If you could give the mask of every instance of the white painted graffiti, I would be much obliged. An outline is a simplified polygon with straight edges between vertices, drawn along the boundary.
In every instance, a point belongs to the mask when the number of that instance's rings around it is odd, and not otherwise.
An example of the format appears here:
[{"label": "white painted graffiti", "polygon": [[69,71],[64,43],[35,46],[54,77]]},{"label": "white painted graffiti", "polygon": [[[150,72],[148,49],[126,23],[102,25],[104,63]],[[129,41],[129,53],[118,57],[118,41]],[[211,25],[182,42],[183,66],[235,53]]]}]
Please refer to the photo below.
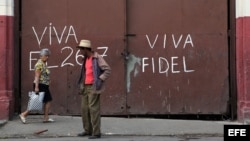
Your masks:
[{"label": "white painted graffiti", "polygon": [[[75,50],[71,47],[67,46],[61,49],[61,53],[66,52],[67,54],[65,58],[60,64],[61,65],[52,65],[54,66],[48,65],[48,68],[56,68],[68,66],[75,66],[76,64],[78,65],[82,65],[81,62],[79,62],[80,59],[81,61],[84,56],[80,54],[80,50],[76,50],[76,52],[73,51]],[[40,51],[30,51],[29,60],[29,71],[34,70],[34,63],[38,60],[37,56],[39,55]],[[97,47],[97,50],[104,50],[99,52],[104,52],[100,55],[103,56],[107,56],[106,52],[108,51],[108,47]],[[75,58],[75,62],[69,62],[69,61],[71,57],[74,57]]]},{"label": "white painted graffiti", "polygon": [[[142,57],[142,72],[146,72],[146,68],[151,66],[152,70],[152,73],[155,73],[155,68],[156,70],[155,63],[156,65],[155,61],[158,60],[158,69],[158,73],[167,73],[171,67],[171,73],[191,72],[193,72],[196,70],[189,69],[187,68],[187,64],[186,57],[184,56],[180,57],[176,56],[171,56],[169,60],[165,57],[159,56],[158,59],[156,58]],[[189,46],[193,48],[194,48],[194,46],[191,35],[189,34],[186,35],[185,39],[183,39],[184,35],[182,34],[178,36],[180,37],[176,37],[176,35],[172,34],[172,43],[174,47],[174,49],[177,49],[180,45],[181,47],[181,41],[184,42],[183,45],[183,49],[184,49]],[[157,34],[152,41],[151,39],[150,41],[149,35],[145,35],[149,46],[152,49],[156,48],[155,45],[158,40],[159,35]],[[164,34],[163,39],[163,49],[167,48],[166,47],[167,42],[166,41],[167,36],[168,35]],[[176,70],[177,66],[180,66],[178,65],[182,65],[183,70]],[[177,61],[180,60],[181,57],[182,64],[178,64]],[[183,40],[185,41],[182,41]]]},{"label": "white painted graffiti", "polygon": [[[180,42],[182,41],[184,35],[182,33],[179,37],[177,41],[176,39],[176,35],[172,34],[172,41],[175,48],[178,48],[180,46]],[[149,45],[149,47],[153,49],[155,47],[155,43],[159,40],[158,39],[159,34],[158,33],[155,37],[153,42],[150,40],[149,35],[145,35]],[[187,37],[186,38],[183,45],[183,48],[186,48],[188,44],[190,44],[192,48],[193,47],[194,47],[191,35],[189,34],[185,36]],[[164,34],[163,39],[163,48],[166,48],[166,45],[167,41],[166,43],[167,36],[168,35]]]},{"label": "white painted graffiti", "polygon": [[[71,24],[69,27],[69,28],[66,26],[64,26],[63,31],[59,34],[58,33],[58,32],[55,26],[54,27],[52,23],[50,23],[48,27],[44,27],[42,34],[39,34],[38,34],[36,29],[33,25],[32,28],[33,32],[35,35],[37,42],[40,48],[42,42],[44,38],[45,32],[47,36],[48,34],[49,45],[52,45],[52,33],[55,33],[58,44],[61,44],[62,42],[63,36],[66,35],[66,37],[64,43],[67,43],[70,37],[73,37],[76,42],[77,43],[78,43],[77,36],[76,38],[76,33],[74,28]],[[67,29],[67,33],[65,32]],[[58,35],[60,35],[61,33],[61,36]],[[38,36],[40,35],[40,37]]]},{"label": "white painted graffiti", "polygon": [[[168,69],[171,68],[171,72],[174,73],[181,73],[181,71],[180,70],[176,70],[177,66],[181,64],[179,64],[175,61],[179,59],[179,57],[177,56],[172,56],[170,60],[172,61],[168,61],[167,58],[161,57],[158,58],[158,72],[161,73],[166,73],[170,70]],[[146,57],[143,57],[142,60],[142,72],[145,72],[145,68],[151,64],[152,69],[152,73],[155,73],[155,58],[151,58],[151,59],[151,61],[148,61],[150,58]],[[183,65],[183,72],[194,72],[194,70],[189,70],[187,69],[186,60],[185,56],[182,56],[182,63],[184,63],[180,65]]]},{"label": "white painted graffiti", "polygon": [[[33,32],[38,45],[38,48],[41,48],[42,43],[46,41],[48,41],[50,46],[55,43],[58,43],[59,45],[64,44],[62,43],[67,44],[70,39],[74,41],[76,43],[78,43],[77,35],[73,26],[72,25],[68,26],[64,26],[63,30],[60,32],[52,23],[48,23],[50,24],[41,29],[34,26],[32,26],[32,30]],[[66,54],[65,58],[61,61],[59,65],[48,65],[49,68],[56,68],[68,66],[82,65],[81,61],[84,56],[81,54],[79,48],[77,51],[76,49],[66,45],[61,48],[59,52],[60,53],[65,55]],[[40,52],[36,50],[37,51],[30,51],[29,58],[29,70],[34,70],[34,63],[38,60],[37,55],[38,57]],[[108,48],[107,46],[100,46],[102,47],[97,47],[98,52],[104,57],[107,56]],[[76,62],[70,62],[70,61],[73,56],[75,61]],[[55,36],[57,38],[51,38]],[[55,41],[52,39],[56,39]],[[38,31],[42,30],[41,31],[41,32]],[[55,51],[54,48],[53,51]]]},{"label": "white painted graffiti", "polygon": [[[38,49],[34,50],[35,51],[30,51],[29,60],[29,69],[33,71],[34,64],[38,59],[39,50],[46,41],[49,46],[53,46],[53,44],[63,45],[57,53],[55,49],[51,50],[57,55],[63,55],[64,58],[61,60],[59,60],[59,64],[55,65],[50,65],[49,68],[57,68],[69,66],[81,65],[81,61],[84,56],[81,54],[79,48],[78,50],[74,47],[68,46],[67,44],[70,39],[70,43],[74,42],[78,45],[78,40],[75,28],[71,25],[63,27],[59,29],[51,23],[49,23],[48,26],[42,27],[43,28],[32,26],[32,30],[38,46]],[[187,57],[183,56],[172,56],[168,57],[164,56],[157,56],[155,57],[139,57],[140,61],[141,71],[144,73],[152,72],[150,73],[166,73],[170,71],[172,73],[191,72],[196,71],[189,68],[188,64]],[[190,34],[182,34],[178,35],[170,34],[172,35],[163,34],[161,38],[158,33],[152,37],[149,37],[149,35],[145,35],[148,45],[150,49],[155,49],[159,47],[159,43],[161,43],[163,49],[166,49],[167,45],[171,43],[174,49],[182,48],[185,49],[190,48],[194,48],[194,45],[192,37]],[[104,57],[108,56],[108,46],[101,46],[96,49],[100,51],[102,56]],[[167,35],[172,40],[167,43]],[[135,54],[133,58],[137,58]],[[137,62],[139,61],[134,61]]]}]

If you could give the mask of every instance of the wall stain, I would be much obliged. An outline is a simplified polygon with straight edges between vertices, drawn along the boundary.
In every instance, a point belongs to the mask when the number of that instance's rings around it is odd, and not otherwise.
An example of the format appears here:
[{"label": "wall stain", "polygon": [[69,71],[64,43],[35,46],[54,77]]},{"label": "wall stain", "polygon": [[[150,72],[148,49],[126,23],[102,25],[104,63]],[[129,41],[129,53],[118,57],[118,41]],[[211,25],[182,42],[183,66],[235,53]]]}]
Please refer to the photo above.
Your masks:
[{"label": "wall stain", "polygon": [[134,75],[132,76],[136,77],[139,72],[139,66],[141,66],[141,58],[134,56],[136,55],[130,54],[128,55],[127,68],[127,73],[126,78],[127,76],[126,80],[127,78],[127,92],[130,92],[131,81],[130,76],[131,78],[131,74],[134,70]]}]

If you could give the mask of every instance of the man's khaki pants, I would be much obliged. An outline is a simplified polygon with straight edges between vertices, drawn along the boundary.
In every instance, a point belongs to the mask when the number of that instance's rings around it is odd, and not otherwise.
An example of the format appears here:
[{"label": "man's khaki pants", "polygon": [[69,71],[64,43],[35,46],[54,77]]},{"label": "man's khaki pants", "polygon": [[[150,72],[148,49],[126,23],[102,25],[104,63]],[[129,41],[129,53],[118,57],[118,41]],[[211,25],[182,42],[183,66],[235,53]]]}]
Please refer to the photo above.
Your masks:
[{"label": "man's khaki pants", "polygon": [[82,97],[82,101],[81,105],[82,111],[82,119],[83,127],[86,133],[92,135],[100,135],[101,133],[100,129],[101,124],[100,113],[100,94],[93,94],[92,89],[92,85],[85,85]]}]

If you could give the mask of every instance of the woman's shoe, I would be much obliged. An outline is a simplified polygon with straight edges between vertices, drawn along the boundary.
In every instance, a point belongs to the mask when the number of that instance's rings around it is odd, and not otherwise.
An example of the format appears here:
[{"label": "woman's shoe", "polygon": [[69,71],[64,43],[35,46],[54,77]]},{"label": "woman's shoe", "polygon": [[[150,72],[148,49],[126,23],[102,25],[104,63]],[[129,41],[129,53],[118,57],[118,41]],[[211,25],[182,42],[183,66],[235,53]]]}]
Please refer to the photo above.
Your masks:
[{"label": "woman's shoe", "polygon": [[48,123],[55,122],[53,119],[49,118],[48,120],[44,120],[43,123]]},{"label": "woman's shoe", "polygon": [[20,114],[19,116],[21,120],[21,121],[24,125],[26,122],[26,118]]}]

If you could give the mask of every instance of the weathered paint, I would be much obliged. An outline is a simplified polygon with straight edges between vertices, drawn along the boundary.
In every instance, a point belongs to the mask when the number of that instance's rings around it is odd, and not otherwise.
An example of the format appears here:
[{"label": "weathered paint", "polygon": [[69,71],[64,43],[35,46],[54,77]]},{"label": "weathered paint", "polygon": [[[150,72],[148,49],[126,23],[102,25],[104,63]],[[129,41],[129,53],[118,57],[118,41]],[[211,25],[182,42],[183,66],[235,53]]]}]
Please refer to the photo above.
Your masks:
[{"label": "weathered paint", "polygon": [[[132,55],[141,60],[140,63],[132,64],[134,70],[129,70],[130,74],[129,83],[129,91],[127,91],[127,102],[129,114],[199,114],[227,114],[229,94],[228,46],[227,31],[228,18],[227,0],[217,1],[219,0],[200,0],[196,2],[179,0],[158,1],[146,0],[127,0],[127,34],[135,36],[128,36],[128,50]],[[131,62],[135,62],[132,57]],[[135,71],[137,75],[132,75]],[[132,67],[128,64],[129,69]]]},{"label": "weathered paint", "polygon": [[[141,65],[141,58],[137,57],[132,54],[130,54],[128,55],[127,68],[127,73],[126,77],[127,81],[127,93],[131,92],[130,91],[131,84],[131,80],[130,77],[136,77],[139,71],[139,67],[138,69],[137,64],[140,65]],[[133,74],[131,74],[132,72]],[[133,72],[134,70],[134,73]]]},{"label": "weathered paint", "polygon": [[79,75],[82,56],[79,54],[79,50],[76,47],[81,39],[91,39],[94,50],[98,51],[112,67],[112,72],[111,76],[106,83],[106,91],[101,95],[102,114],[124,114],[126,109],[125,87],[124,60],[122,54],[124,47],[124,25],[125,21],[124,14],[124,0],[107,0],[103,1],[97,0],[40,0],[26,0],[22,2],[22,56],[22,80],[25,79],[21,84],[22,110],[26,109],[28,97],[27,94],[32,88],[33,77],[34,73],[32,70],[38,56],[37,51],[45,47],[51,49],[52,53],[48,63],[51,69],[51,92],[53,96],[52,113],[78,115],[80,112],[81,98],[78,94],[77,81]]},{"label": "weathered paint", "polygon": [[[102,115],[141,114],[227,114],[229,94],[228,37],[227,29],[228,19],[228,0],[201,0],[193,2],[180,0],[111,0],[102,1],[96,0],[54,0],[27,0],[22,2],[22,15],[22,80],[21,85],[22,109],[26,108],[28,91],[32,89],[33,75],[33,67],[38,58],[38,52],[41,48],[48,47],[53,51],[48,63],[52,72],[51,91],[54,97],[52,109],[52,113],[63,114],[80,114],[80,97],[77,93],[76,82],[79,74],[81,56],[75,47],[81,39],[86,38],[92,40],[94,46],[105,58],[111,66],[112,70],[111,78],[106,82],[106,90],[102,95]],[[122,57],[121,53],[126,54]]]},{"label": "weathered paint", "polygon": [[12,111],[9,109],[12,109],[13,95],[13,86],[12,88],[13,80],[13,75],[12,77],[13,69],[12,65],[13,63],[13,32],[12,34],[13,28],[13,9],[14,5],[13,4],[13,0],[0,0],[0,85],[0,114],[0,120],[5,119],[9,119],[9,117]]},{"label": "weathered paint", "polygon": [[249,57],[250,51],[250,47],[249,49],[250,43],[250,1],[248,0],[237,0],[236,3],[236,45],[237,61],[236,59],[237,67],[237,79],[238,95],[237,100],[238,106],[237,111],[238,111],[237,115],[239,121],[249,120],[250,118],[250,82],[249,78],[250,74],[250,55]]},{"label": "weathered paint", "polygon": [[0,15],[5,16],[9,16],[13,17],[14,15],[14,1],[12,0],[0,0]]}]

